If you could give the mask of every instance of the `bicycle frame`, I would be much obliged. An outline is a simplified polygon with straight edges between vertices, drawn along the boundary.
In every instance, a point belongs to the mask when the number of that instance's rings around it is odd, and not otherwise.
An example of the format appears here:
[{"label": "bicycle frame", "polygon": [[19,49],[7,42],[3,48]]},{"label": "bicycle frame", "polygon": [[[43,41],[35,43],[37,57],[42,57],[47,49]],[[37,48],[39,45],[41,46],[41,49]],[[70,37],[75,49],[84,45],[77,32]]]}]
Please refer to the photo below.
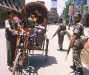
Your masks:
[{"label": "bicycle frame", "polygon": [[18,38],[19,40],[19,35],[17,35],[16,40],[16,45],[14,57],[14,61],[15,61],[18,49],[18,43],[19,45],[18,41],[19,42]]},{"label": "bicycle frame", "polygon": [[24,57],[26,56],[26,52],[28,45],[29,34],[28,36],[27,34],[24,47],[23,52],[22,58],[22,62],[21,66],[23,66],[25,58]]}]

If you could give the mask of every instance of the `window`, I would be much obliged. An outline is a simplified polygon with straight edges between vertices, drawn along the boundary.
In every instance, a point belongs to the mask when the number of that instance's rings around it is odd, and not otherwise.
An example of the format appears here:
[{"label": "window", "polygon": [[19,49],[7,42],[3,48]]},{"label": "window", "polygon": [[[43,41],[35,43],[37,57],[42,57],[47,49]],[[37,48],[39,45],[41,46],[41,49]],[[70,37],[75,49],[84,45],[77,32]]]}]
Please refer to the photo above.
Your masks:
[{"label": "window", "polygon": [[8,6],[8,0],[5,0],[5,2]]},{"label": "window", "polygon": [[0,3],[2,3],[2,0],[0,0]]},{"label": "window", "polygon": [[10,5],[13,6],[13,0],[10,0]]},{"label": "window", "polygon": [[24,7],[23,6],[22,2],[20,5],[20,8]]},{"label": "window", "polygon": [[17,1],[15,1],[15,5],[18,10],[19,4],[19,2]]}]

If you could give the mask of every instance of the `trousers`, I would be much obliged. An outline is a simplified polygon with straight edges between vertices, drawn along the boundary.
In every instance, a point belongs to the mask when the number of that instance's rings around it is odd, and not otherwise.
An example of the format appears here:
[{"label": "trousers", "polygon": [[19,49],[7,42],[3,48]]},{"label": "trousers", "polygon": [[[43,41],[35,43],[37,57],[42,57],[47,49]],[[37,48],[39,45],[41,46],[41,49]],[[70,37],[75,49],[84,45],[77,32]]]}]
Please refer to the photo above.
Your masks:
[{"label": "trousers", "polygon": [[81,49],[74,47],[73,48],[73,64],[75,64],[76,68],[82,68],[81,57],[80,59]]},{"label": "trousers", "polygon": [[34,38],[34,44],[42,45],[44,37],[45,30],[43,29],[37,29],[33,32],[38,35],[37,36],[37,37]]},{"label": "trousers", "polygon": [[64,37],[65,36],[59,36],[58,34],[58,44],[60,48],[62,48]]},{"label": "trousers", "polygon": [[7,51],[7,65],[9,66],[13,66],[14,57],[16,44],[16,38],[12,38],[11,40],[6,39],[6,43]]}]

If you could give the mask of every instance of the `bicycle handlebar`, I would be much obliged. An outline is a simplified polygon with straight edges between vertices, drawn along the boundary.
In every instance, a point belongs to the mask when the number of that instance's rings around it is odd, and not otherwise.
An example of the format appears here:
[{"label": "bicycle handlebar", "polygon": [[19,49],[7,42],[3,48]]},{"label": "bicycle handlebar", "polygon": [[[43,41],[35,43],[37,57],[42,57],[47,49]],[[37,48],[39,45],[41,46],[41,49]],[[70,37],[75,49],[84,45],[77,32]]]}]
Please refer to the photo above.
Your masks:
[{"label": "bicycle handlebar", "polygon": [[21,32],[17,32],[16,35],[21,35],[26,36],[27,35],[31,37],[36,36],[38,35],[36,34],[29,35],[29,33],[26,33],[28,34]]},{"label": "bicycle handlebar", "polygon": [[16,35],[27,35],[25,33],[21,32],[16,32]]}]

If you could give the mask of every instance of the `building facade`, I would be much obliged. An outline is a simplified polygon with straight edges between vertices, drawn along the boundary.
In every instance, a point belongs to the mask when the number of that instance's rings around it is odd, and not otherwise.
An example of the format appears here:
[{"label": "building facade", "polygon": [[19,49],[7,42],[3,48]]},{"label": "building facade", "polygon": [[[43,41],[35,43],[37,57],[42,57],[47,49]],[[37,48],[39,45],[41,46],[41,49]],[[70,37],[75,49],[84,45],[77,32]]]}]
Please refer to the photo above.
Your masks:
[{"label": "building facade", "polygon": [[81,18],[83,18],[82,21],[84,22],[82,22],[84,26],[89,27],[89,0],[73,0],[74,6],[74,15],[76,12],[80,12],[81,13],[83,17]]},{"label": "building facade", "polygon": [[25,0],[0,0],[0,26],[4,26],[4,22],[8,17],[8,10],[11,9],[15,10],[17,13],[20,13],[21,8],[25,5]]},{"label": "building facade", "polygon": [[58,22],[58,18],[59,16],[57,12],[57,1],[59,0],[51,0],[51,5],[50,16],[49,17],[50,23],[53,23]]},{"label": "building facade", "polygon": [[58,20],[59,16],[57,12],[57,8],[51,8],[51,9],[48,13],[48,21],[49,19],[48,23],[49,21],[52,25],[54,22],[58,22]]}]

